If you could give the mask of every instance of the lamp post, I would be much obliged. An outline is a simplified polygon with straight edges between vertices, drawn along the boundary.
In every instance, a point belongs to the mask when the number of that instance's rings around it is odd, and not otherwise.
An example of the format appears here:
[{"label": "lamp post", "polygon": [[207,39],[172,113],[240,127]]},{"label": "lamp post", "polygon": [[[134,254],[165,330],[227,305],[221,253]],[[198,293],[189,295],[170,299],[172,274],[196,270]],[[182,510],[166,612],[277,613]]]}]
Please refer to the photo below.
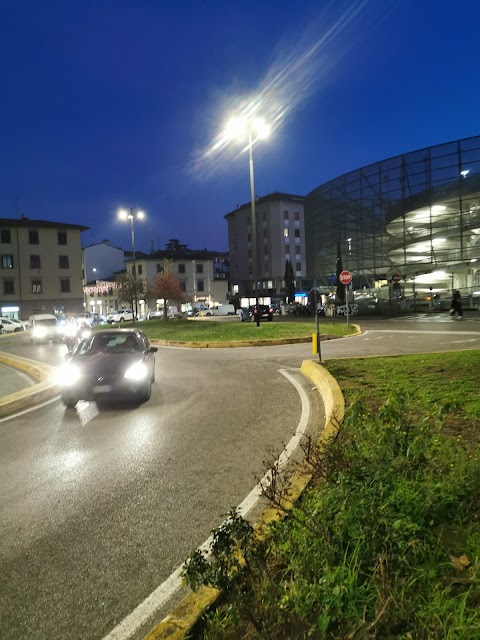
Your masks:
[{"label": "lamp post", "polygon": [[258,299],[257,282],[258,278],[257,259],[257,236],[256,221],[255,198],[254,175],[253,148],[254,143],[259,139],[267,139],[270,133],[270,127],[262,118],[254,118],[250,119],[237,117],[230,120],[227,124],[224,134],[226,138],[240,140],[245,139],[248,135],[249,164],[250,186],[251,212],[252,246],[252,264],[253,292],[255,299],[255,303],[258,304]]},{"label": "lamp post", "polygon": [[138,308],[137,285],[136,279],[137,279],[136,259],[135,242],[134,219],[143,219],[146,215],[141,211],[134,212],[132,207],[129,211],[122,209],[118,211],[118,217],[122,220],[130,219],[132,249],[133,267],[133,280],[134,300],[135,312],[133,321],[135,324],[135,321],[138,316]]}]

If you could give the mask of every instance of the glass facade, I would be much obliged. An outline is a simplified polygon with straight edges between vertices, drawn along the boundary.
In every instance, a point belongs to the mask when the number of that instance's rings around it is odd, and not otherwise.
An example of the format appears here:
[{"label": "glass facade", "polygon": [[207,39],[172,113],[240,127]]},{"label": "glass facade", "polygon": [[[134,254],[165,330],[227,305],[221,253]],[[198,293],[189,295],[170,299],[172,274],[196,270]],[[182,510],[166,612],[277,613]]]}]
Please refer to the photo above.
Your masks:
[{"label": "glass facade", "polygon": [[445,295],[454,288],[461,290],[463,296],[480,296],[480,137],[473,137],[416,151],[379,162],[335,178],[312,191],[305,199],[305,220],[307,248],[307,273],[321,286],[331,286],[336,269],[337,254],[341,254],[343,268],[351,271],[354,277],[354,289],[358,291],[385,288],[384,294],[390,301],[394,290],[398,299],[421,298],[424,292]]}]

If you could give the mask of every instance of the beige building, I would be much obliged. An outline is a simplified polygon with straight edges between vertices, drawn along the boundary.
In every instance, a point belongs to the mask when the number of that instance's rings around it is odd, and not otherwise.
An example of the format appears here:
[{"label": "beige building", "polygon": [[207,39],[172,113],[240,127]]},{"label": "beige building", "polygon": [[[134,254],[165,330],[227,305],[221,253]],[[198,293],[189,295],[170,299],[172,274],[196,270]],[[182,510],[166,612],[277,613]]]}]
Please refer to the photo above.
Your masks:
[{"label": "beige building", "polygon": [[[204,306],[209,307],[226,302],[228,293],[228,261],[226,253],[204,250],[193,250],[175,240],[170,240],[167,244],[165,250],[157,251],[150,254],[136,253],[136,265],[138,276],[143,278],[149,285],[157,274],[161,273],[165,259],[171,260],[174,265],[174,272],[180,281],[181,287],[186,299],[194,307]],[[139,316],[144,318],[149,310],[156,310],[161,303],[156,300],[142,300],[139,305]],[[126,258],[125,263],[128,272],[133,273],[133,258]]]},{"label": "beige building", "polygon": [[286,261],[290,259],[299,286],[306,273],[305,237],[303,196],[276,192],[256,199],[256,244],[252,239],[251,203],[243,204],[225,216],[228,226],[228,240],[229,246],[231,294],[241,298],[253,295],[252,259],[254,247],[256,245],[258,284],[257,289],[259,297],[281,298],[284,291],[284,278]]},{"label": "beige building", "polygon": [[82,284],[82,259],[80,234],[89,228],[85,226],[38,220],[31,220],[23,216],[19,219],[0,218],[0,315],[25,318],[34,313],[43,313],[82,312],[84,300]]}]

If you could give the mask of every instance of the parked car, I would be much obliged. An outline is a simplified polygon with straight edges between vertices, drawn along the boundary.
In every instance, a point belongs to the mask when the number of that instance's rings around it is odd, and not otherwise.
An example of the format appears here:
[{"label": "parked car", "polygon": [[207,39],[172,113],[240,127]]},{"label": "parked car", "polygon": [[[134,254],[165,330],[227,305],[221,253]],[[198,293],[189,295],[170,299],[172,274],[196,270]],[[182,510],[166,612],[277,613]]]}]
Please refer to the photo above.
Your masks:
[{"label": "parked car", "polygon": [[63,338],[63,329],[59,324],[57,318],[52,314],[34,314],[29,317],[29,327],[30,339],[32,343],[49,342],[47,341],[60,342]]},{"label": "parked car", "polygon": [[269,321],[269,322],[273,320],[273,310],[267,305],[253,305],[248,307],[241,310],[240,317],[241,322],[248,321],[257,322],[257,320],[265,320]]},{"label": "parked car", "polygon": [[0,325],[2,328],[4,333],[8,333],[21,332],[25,331],[25,327],[24,323],[19,320],[12,318],[4,317],[0,317]]},{"label": "parked car", "polygon": [[233,304],[221,304],[212,308],[213,315],[223,316],[228,315],[235,315],[235,308]]},{"label": "parked car", "polygon": [[66,354],[66,362],[58,371],[57,381],[61,387],[61,399],[68,408],[73,408],[79,400],[90,400],[94,401],[111,400],[145,402],[151,397],[151,386],[155,379],[155,353],[158,348],[150,346],[144,332],[134,329],[107,329],[94,331],[89,337],[82,340],[73,353]]},{"label": "parked car", "polygon": [[147,315],[147,320],[155,319],[159,319],[163,318],[163,310],[150,310]]},{"label": "parked car", "polygon": [[118,310],[112,313],[107,315],[107,323],[120,323],[124,321],[132,321],[134,318],[134,312],[130,309],[126,309],[122,310]]}]

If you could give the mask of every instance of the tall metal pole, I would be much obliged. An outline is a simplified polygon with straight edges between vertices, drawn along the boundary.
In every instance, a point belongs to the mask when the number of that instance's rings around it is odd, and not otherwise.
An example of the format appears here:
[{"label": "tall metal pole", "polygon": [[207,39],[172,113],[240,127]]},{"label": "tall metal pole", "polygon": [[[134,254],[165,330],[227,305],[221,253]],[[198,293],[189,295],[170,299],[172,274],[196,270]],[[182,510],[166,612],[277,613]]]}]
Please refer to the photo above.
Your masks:
[{"label": "tall metal pole", "polygon": [[252,219],[251,223],[252,233],[252,265],[253,287],[253,292],[255,299],[255,304],[258,304],[257,285],[257,248],[256,221],[255,200],[254,177],[253,149],[252,146],[252,133],[249,129],[249,159],[250,181],[251,211],[251,215]]},{"label": "tall metal pole", "polygon": [[135,247],[134,224],[134,218],[133,209],[131,209],[130,217],[131,227],[132,254],[133,258],[133,282],[134,294],[135,312],[133,322],[133,324],[138,316],[137,288],[137,284],[136,280],[137,276],[136,269],[136,256]]},{"label": "tall metal pole", "polygon": [[320,336],[319,321],[318,298],[318,291],[315,285],[314,288],[314,293],[315,315],[316,330],[317,340],[317,349],[318,353],[319,363],[321,363],[321,353]]}]

